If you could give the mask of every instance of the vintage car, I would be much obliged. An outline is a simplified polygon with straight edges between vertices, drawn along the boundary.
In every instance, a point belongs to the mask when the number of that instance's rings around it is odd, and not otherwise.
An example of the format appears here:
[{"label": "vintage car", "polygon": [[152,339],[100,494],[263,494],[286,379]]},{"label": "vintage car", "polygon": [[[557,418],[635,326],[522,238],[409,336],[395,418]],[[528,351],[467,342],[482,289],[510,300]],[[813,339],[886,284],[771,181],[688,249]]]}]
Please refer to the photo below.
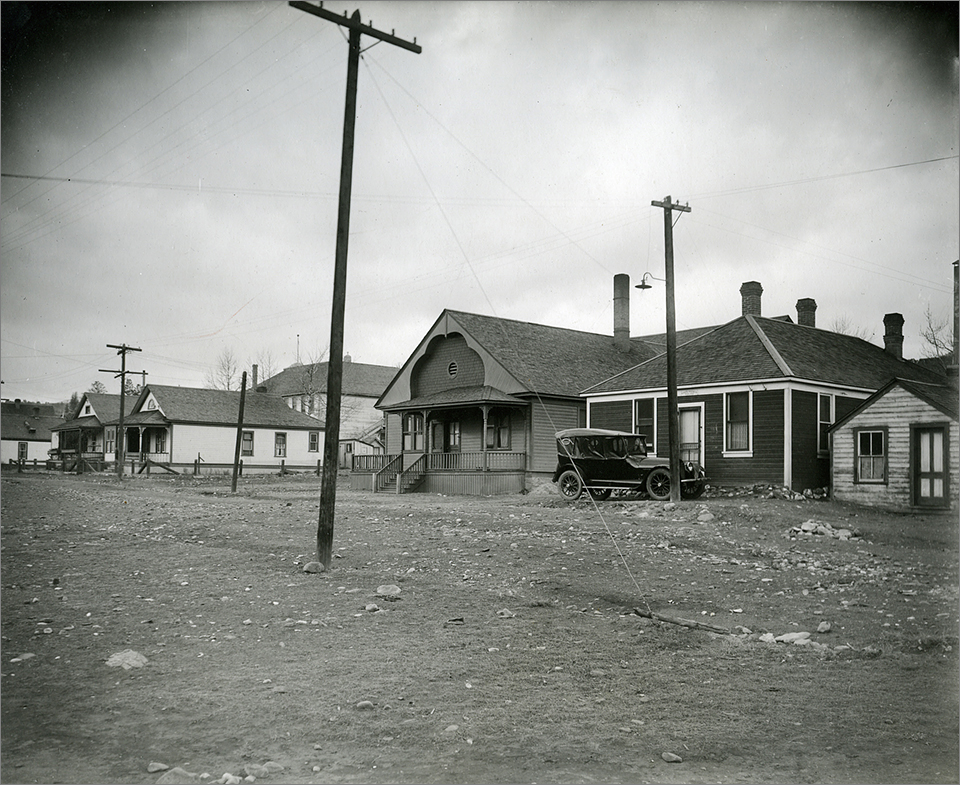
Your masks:
[{"label": "vintage car", "polygon": [[[579,498],[585,488],[595,500],[606,500],[613,491],[643,493],[655,500],[669,500],[671,482],[668,459],[649,455],[644,435],[599,429],[575,428],[556,432],[558,463],[553,479],[564,497],[571,500]],[[697,498],[704,492],[707,479],[702,468],[697,463],[681,462],[681,497],[688,499]]]}]

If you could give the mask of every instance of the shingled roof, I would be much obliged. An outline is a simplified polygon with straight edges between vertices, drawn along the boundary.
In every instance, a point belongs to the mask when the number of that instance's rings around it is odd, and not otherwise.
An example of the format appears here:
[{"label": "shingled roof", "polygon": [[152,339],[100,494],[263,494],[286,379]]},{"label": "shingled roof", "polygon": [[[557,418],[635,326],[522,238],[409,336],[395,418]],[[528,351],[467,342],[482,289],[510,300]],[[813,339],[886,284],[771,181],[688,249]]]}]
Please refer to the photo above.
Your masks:
[{"label": "shingled roof", "polygon": [[[747,315],[742,316],[677,347],[677,374],[679,387],[776,379],[800,379],[875,391],[896,377],[937,384],[942,378],[915,363],[899,360],[882,348],[861,339],[787,321]],[[666,384],[666,354],[660,355],[584,390],[589,394],[594,394],[663,388]]]},{"label": "shingled roof", "polygon": [[[361,397],[378,398],[384,391],[397,372],[396,368],[385,366],[359,363],[348,361],[342,364],[342,394]],[[282,396],[300,395],[309,392],[305,388],[308,379],[310,385],[325,391],[329,363],[325,361],[309,365],[297,365],[291,366],[257,385],[266,388],[267,393]]]},{"label": "shingled roof", "polygon": [[512,375],[532,392],[543,395],[576,396],[588,385],[608,376],[613,371],[630,367],[653,356],[655,352],[639,339],[631,339],[629,352],[621,352],[616,349],[612,336],[449,310],[448,314],[457,322]]},{"label": "shingled roof", "polygon": [[[137,402],[138,407],[143,405],[150,392],[155,396],[164,419],[168,422],[213,425],[236,425],[239,411],[240,392],[197,388],[190,388],[150,384],[145,388]],[[248,391],[245,397],[243,425],[251,427],[290,428],[321,430],[323,426],[318,420],[288,407],[282,396]],[[132,424],[150,424],[150,417],[156,418],[156,410],[143,410],[131,415],[125,422]]]},{"label": "shingled roof", "polygon": [[63,422],[60,417],[50,414],[43,414],[35,415],[30,411],[18,411],[5,408],[0,415],[0,433],[3,439],[21,441],[51,441],[51,430]]}]

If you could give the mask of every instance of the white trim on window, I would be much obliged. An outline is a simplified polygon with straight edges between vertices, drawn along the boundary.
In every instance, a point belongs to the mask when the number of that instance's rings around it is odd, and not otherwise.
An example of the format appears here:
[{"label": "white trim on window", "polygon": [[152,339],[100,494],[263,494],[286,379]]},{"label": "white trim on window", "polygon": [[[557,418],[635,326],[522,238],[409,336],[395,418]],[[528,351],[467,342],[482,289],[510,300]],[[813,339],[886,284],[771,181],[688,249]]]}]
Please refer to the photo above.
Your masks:
[{"label": "white trim on window", "polygon": [[[754,444],[753,439],[754,435],[753,416],[753,390],[737,390],[723,393],[723,420],[722,424],[723,438],[722,458],[752,458]],[[738,394],[747,394],[747,444],[746,449],[731,449],[728,442],[728,427],[729,396]]]}]

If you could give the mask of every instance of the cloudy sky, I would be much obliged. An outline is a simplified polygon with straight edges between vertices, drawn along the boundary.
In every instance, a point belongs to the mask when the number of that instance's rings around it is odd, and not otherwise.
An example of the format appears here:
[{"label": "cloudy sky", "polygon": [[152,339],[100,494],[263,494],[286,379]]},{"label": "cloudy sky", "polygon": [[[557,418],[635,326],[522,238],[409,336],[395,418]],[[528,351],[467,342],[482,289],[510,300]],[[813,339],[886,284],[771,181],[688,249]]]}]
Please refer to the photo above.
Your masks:
[{"label": "cloudy sky", "polygon": [[[739,316],[741,282],[762,282],[764,316],[793,315],[798,298],[816,299],[818,327],[845,325],[881,345],[885,312],[905,315],[905,355],[922,356],[925,313],[948,322],[952,313],[952,262],[959,257],[957,3],[469,2],[363,2],[362,20],[424,47],[421,55],[366,37],[360,69],[344,349],[360,362],[399,366],[445,307],[602,333],[612,333],[612,277],[617,273],[663,277],[663,212],[650,204],[669,195],[691,206],[675,226],[678,328],[720,324]],[[270,355],[277,371],[297,360],[319,356],[328,346],[347,53],[344,28],[278,2],[4,3],[2,7],[2,217],[0,278],[3,397],[56,401],[101,380],[114,392],[119,383],[97,369],[119,367],[112,343],[140,347],[128,363],[157,383],[197,386],[227,348],[244,366]],[[664,331],[664,285],[632,294],[632,334]]]}]

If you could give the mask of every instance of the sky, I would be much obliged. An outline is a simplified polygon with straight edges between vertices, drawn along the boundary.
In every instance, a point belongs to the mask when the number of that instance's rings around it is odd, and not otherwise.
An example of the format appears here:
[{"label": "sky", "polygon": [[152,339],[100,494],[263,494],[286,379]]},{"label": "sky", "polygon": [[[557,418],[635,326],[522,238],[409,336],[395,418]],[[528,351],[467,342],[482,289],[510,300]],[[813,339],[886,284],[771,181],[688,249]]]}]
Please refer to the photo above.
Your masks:
[{"label": "sky", "polygon": [[[954,264],[960,254],[960,202],[957,4],[840,2],[394,2],[325,5],[337,13],[359,9],[364,23],[422,46],[420,54],[365,36],[359,74],[343,349],[357,362],[400,367],[445,308],[607,334],[613,331],[613,275],[627,272],[635,286],[648,271],[655,288],[631,291],[631,334],[665,331],[664,212],[651,204],[669,195],[692,209],[673,214],[677,328],[719,325],[741,316],[740,284],[761,282],[763,316],[795,315],[798,298],[817,300],[817,327],[846,329],[882,346],[884,313],[904,314],[904,356],[923,357],[926,316],[951,324]],[[134,346],[126,365],[153,383],[200,387],[225,350],[246,370],[259,361],[275,370],[324,357],[329,344],[348,46],[344,28],[280,2],[24,3],[3,1],[0,99],[0,372],[3,398],[60,402],[100,381],[118,392],[116,344]]]}]

